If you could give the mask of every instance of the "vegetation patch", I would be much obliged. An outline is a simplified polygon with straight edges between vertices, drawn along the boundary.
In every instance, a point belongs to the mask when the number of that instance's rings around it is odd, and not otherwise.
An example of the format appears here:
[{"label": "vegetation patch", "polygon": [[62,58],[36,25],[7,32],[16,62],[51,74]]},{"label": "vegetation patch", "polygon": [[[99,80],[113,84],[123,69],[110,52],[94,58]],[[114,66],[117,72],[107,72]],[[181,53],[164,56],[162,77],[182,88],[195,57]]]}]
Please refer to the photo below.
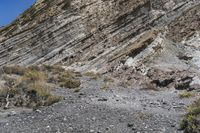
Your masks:
[{"label": "vegetation patch", "polygon": [[50,82],[54,82],[54,83],[59,85],[61,87],[72,89],[72,88],[76,88],[80,87],[81,83],[78,77],[82,76],[81,75],[80,73],[72,71],[66,70],[65,71],[62,67],[58,66],[45,66],[45,67],[51,75],[53,75],[49,81]]},{"label": "vegetation patch", "polygon": [[103,84],[100,89],[105,90],[109,89],[109,85],[107,83],[103,83]]},{"label": "vegetation patch", "polygon": [[7,66],[3,67],[3,72],[7,74],[13,74],[20,75],[24,75],[25,71],[26,73],[26,68],[24,68],[20,66]]},{"label": "vegetation patch", "polygon": [[60,87],[63,87],[71,89],[72,88],[76,88],[80,87],[81,83],[80,80],[78,80],[71,78],[67,78],[65,79],[60,81],[59,83]]},{"label": "vegetation patch", "polygon": [[184,130],[185,133],[199,133],[200,131],[200,97],[198,100],[194,102],[195,103],[191,105],[188,110],[188,114],[184,116],[184,117],[180,124],[180,128],[183,130]]},{"label": "vegetation patch", "polygon": [[115,82],[114,81],[114,79],[110,77],[105,77],[104,80],[104,82],[111,83]]},{"label": "vegetation patch", "polygon": [[82,75],[81,74],[73,71],[67,71],[60,66],[56,65],[51,66],[45,65],[41,66],[32,66],[28,67],[14,66],[9,66],[3,67],[3,75],[0,76],[1,80],[5,81],[3,86],[5,87],[1,88],[0,89],[0,107],[6,108],[17,107],[21,107],[36,108],[42,106],[48,106],[53,104],[61,100],[61,96],[57,96],[52,93],[52,89],[59,86],[67,88],[78,88],[81,84],[81,83],[78,77]]},{"label": "vegetation patch", "polygon": [[106,90],[109,89],[110,86],[113,82],[114,84],[114,79],[110,77],[105,77],[103,81],[104,81],[104,82],[101,88],[102,90]]},{"label": "vegetation patch", "polygon": [[91,71],[92,72],[86,72],[84,75],[88,77],[90,77],[90,79],[96,80],[100,78],[101,78],[101,74],[100,73],[96,73]]},{"label": "vegetation patch", "polygon": [[184,92],[179,94],[179,98],[184,99],[185,98],[189,98],[194,96],[194,94],[190,92],[184,91]]}]

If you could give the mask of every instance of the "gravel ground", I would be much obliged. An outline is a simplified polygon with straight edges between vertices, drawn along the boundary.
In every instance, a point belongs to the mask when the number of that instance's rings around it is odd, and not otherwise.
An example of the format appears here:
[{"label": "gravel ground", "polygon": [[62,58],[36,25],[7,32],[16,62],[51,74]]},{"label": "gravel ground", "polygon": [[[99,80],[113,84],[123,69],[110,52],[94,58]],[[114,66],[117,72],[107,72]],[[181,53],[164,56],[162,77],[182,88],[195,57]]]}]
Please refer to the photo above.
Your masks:
[{"label": "gravel ground", "polygon": [[17,113],[17,109],[8,111],[6,113],[0,112],[0,132],[3,133],[64,133],[155,133],[165,133],[180,132],[178,124],[182,116],[185,112],[185,108],[194,100],[190,99],[179,99],[176,91],[172,90],[158,91],[143,91],[136,88],[129,89],[121,87],[114,87],[108,90],[102,90],[100,89],[103,83],[101,80],[92,80],[83,77],[82,82],[81,91],[75,93],[74,90],[64,89],[58,89],[54,92],[63,96],[65,99],[49,107],[44,107],[32,112],[26,109],[21,113]]}]

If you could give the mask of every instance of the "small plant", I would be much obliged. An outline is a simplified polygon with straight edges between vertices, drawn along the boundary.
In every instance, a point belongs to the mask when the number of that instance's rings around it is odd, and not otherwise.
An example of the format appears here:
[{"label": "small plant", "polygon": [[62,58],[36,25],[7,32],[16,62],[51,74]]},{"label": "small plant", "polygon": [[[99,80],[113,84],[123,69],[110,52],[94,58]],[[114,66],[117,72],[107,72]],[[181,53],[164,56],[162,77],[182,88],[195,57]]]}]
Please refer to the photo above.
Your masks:
[{"label": "small plant", "polygon": [[8,75],[4,75],[3,74],[2,79],[6,81],[5,85],[10,88],[12,88],[15,84],[17,82],[16,78],[12,77],[14,76]]},{"label": "small plant", "polygon": [[90,79],[96,80],[100,78],[101,77],[100,73],[90,72],[86,72],[84,75],[88,77],[90,77]]},{"label": "small plant", "polygon": [[196,100],[198,101],[195,101],[193,105],[191,105],[188,111],[188,114],[186,115],[185,116],[182,120],[180,124],[180,129],[184,130],[185,133],[196,133],[200,132],[200,99]]},{"label": "small plant", "polygon": [[48,87],[45,83],[41,82],[35,82],[30,84],[29,84],[27,89],[28,89],[29,92],[33,92],[36,94],[34,95],[43,99],[45,99],[49,97],[51,95],[49,91]]},{"label": "small plant", "polygon": [[67,78],[61,82],[59,82],[60,87],[61,87],[70,88],[68,89],[76,88],[80,87],[81,83],[80,80],[75,79],[71,78]]},{"label": "small plant", "polygon": [[189,108],[189,114],[194,115],[199,115],[200,113],[200,97],[199,99],[195,101],[193,105]]},{"label": "small plant", "polygon": [[106,83],[104,83],[100,89],[105,90],[109,89],[109,85]]},{"label": "small plant", "polygon": [[103,81],[104,81],[104,82],[101,88],[99,89],[105,90],[109,89],[109,87],[114,81],[115,80],[110,77],[105,77]]},{"label": "small plant", "polygon": [[47,71],[51,72],[56,73],[64,72],[65,70],[65,69],[58,65],[45,65],[43,66]]},{"label": "small plant", "polygon": [[113,83],[114,81],[115,80],[110,77],[105,77],[104,80],[104,82]]},{"label": "small plant", "polygon": [[27,69],[23,67],[19,66],[5,66],[4,65],[3,70],[6,74],[10,74],[23,75],[26,71]]},{"label": "small plant", "polygon": [[30,70],[28,71],[24,74],[23,79],[27,81],[45,81],[47,79],[47,75],[43,72],[34,70]]},{"label": "small plant", "polygon": [[59,82],[66,81],[64,80],[68,79],[74,78],[74,76],[72,72],[68,71],[61,73],[58,77]]},{"label": "small plant", "polygon": [[57,96],[50,95],[47,99],[45,103],[46,106],[49,106],[60,101],[61,99],[61,97]]},{"label": "small plant", "polygon": [[189,98],[193,96],[194,95],[190,92],[184,91],[186,92],[182,92],[184,93],[179,94],[179,98],[183,99],[184,98]]},{"label": "small plant", "polygon": [[[61,97],[57,96],[55,96],[50,93],[49,86],[48,86],[43,82],[36,82],[34,83],[33,83],[28,86],[28,90],[27,94],[30,98],[31,99],[33,100],[32,103],[34,102],[36,104],[31,105],[31,106],[35,107],[40,106],[48,106],[53,104],[61,100]],[[30,103],[29,105],[30,107]]]},{"label": "small plant", "polygon": [[130,87],[133,83],[131,80],[128,80],[124,83],[128,84],[126,85]]},{"label": "small plant", "polygon": [[81,83],[79,79],[76,79],[75,75],[76,74],[70,71],[65,71],[65,72],[59,75],[58,78],[58,82],[60,86],[60,87],[71,88],[69,89],[73,88],[77,88],[80,87]]},{"label": "small plant", "polygon": [[5,98],[6,97],[8,93],[8,89],[6,88],[0,88],[0,96],[1,98]]}]

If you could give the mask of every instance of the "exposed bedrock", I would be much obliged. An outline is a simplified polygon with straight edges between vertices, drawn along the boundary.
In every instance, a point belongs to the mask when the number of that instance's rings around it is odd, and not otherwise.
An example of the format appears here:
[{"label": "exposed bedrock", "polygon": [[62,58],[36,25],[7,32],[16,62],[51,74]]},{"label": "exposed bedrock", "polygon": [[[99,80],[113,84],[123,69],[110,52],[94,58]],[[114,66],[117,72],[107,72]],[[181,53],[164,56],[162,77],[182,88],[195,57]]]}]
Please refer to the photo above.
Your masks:
[{"label": "exposed bedrock", "polygon": [[133,71],[138,71],[143,75],[147,75],[149,70],[153,68],[158,68],[164,71],[172,71],[172,69],[183,71],[192,67],[191,71],[198,71],[198,54],[193,55],[189,54],[194,51],[198,52],[199,47],[192,48],[197,45],[190,43],[198,40],[200,1],[198,0],[122,0],[53,0],[49,1],[43,0],[38,0],[34,5],[20,16],[11,24],[0,29],[0,66],[12,64],[26,65],[39,64],[53,64],[60,63],[68,68],[72,68],[81,71],[90,70],[99,71],[103,73],[110,72],[116,72],[126,70],[130,68]]},{"label": "exposed bedrock", "polygon": [[[110,1],[90,0],[84,1],[74,0],[63,10],[62,5],[67,1],[55,1],[51,3],[60,4],[54,7],[60,12],[57,14],[52,16],[49,10],[53,10],[53,5],[47,8],[43,2],[32,7],[31,14],[28,12],[24,12],[29,15],[23,15],[15,23],[8,27],[9,30],[2,30],[1,57],[1,66],[7,62],[15,64],[20,64],[24,65],[36,63],[50,63],[52,64],[60,62],[66,62],[67,64],[71,64],[82,59],[84,61],[92,58],[89,56],[97,56],[92,52],[98,49],[108,49],[108,48],[116,45],[120,45],[119,42],[127,40],[126,38],[130,35],[137,25],[133,21],[142,21],[141,19],[146,16],[145,13],[148,13],[149,8],[149,4],[147,0]],[[28,21],[28,25],[23,25],[19,22],[24,21],[25,17],[30,17],[35,19]],[[43,14],[51,17],[47,19],[43,20]],[[144,7],[144,11],[140,9]],[[130,32],[125,31],[130,29]],[[41,23],[39,24],[33,24],[35,23]]]}]

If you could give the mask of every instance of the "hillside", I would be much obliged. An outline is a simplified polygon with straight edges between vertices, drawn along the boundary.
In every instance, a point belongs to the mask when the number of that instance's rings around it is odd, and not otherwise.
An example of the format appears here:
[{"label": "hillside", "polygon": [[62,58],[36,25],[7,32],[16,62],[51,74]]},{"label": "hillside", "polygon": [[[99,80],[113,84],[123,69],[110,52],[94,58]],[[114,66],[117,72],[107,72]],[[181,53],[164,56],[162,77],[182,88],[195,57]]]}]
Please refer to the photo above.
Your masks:
[{"label": "hillside", "polygon": [[[2,69],[1,74],[5,73],[5,67],[10,66],[16,66],[28,69],[27,71],[44,71],[48,76],[46,83],[53,79],[50,85],[57,89],[52,92],[65,98],[52,106],[41,108],[41,110],[23,114],[19,113],[8,118],[2,115],[2,126],[0,126],[0,131],[5,132],[15,131],[20,132],[59,132],[106,132],[110,133],[117,132],[181,132],[179,125],[182,118],[187,112],[186,108],[192,104],[199,96],[200,82],[200,38],[199,34],[200,28],[200,0],[39,0],[22,14],[13,22],[5,27],[0,28],[0,65]],[[56,79],[62,72],[73,69],[73,73],[80,73],[80,80],[81,84],[78,90],[71,90],[60,88]],[[199,127],[199,106],[196,114],[189,112],[190,116],[195,117],[192,122],[187,119],[184,126],[185,132],[192,132],[196,133],[200,132]],[[61,66],[62,68],[55,72],[49,69],[50,66]],[[6,75],[13,76],[18,79],[18,73],[7,72]],[[26,76],[26,69],[23,72],[20,76]],[[16,120],[23,121],[22,126],[18,121],[11,123]],[[189,128],[196,126],[193,130]],[[2,82],[6,80],[2,77]],[[66,118],[63,122],[62,117]],[[77,79],[76,76],[71,79]],[[40,121],[45,120],[43,124]],[[22,128],[16,128],[20,125]],[[32,125],[30,129],[27,128]]]}]

